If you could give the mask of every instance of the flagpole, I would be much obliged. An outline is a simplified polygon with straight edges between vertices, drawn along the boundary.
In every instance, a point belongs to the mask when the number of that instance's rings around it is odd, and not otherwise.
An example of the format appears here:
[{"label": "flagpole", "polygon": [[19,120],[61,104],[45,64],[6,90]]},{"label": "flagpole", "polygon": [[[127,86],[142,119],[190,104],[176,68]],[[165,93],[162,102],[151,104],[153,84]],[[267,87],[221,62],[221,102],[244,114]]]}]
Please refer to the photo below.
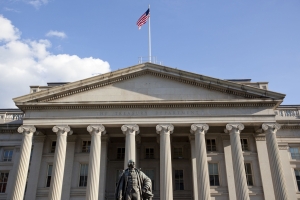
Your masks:
[{"label": "flagpole", "polygon": [[151,16],[150,11],[150,3],[149,6],[149,22],[148,29],[149,33],[148,31],[149,43],[149,62],[151,63],[152,62],[151,55],[151,36],[150,21]]}]

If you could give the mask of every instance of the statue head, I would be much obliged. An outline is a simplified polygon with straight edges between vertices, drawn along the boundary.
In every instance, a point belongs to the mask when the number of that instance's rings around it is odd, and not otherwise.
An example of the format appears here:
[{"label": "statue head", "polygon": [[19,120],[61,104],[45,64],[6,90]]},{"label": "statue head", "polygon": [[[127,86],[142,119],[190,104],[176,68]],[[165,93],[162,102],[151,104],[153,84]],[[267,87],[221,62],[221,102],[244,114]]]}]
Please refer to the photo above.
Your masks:
[{"label": "statue head", "polygon": [[135,167],[135,162],[133,160],[129,160],[128,163],[128,168],[132,169],[133,168]]}]

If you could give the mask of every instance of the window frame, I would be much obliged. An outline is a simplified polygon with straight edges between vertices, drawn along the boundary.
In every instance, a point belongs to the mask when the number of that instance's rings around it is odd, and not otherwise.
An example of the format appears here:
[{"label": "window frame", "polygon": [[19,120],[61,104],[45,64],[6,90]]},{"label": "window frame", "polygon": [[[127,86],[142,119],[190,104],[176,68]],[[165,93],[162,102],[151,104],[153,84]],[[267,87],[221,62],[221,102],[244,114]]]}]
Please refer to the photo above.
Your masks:
[{"label": "window frame", "polygon": [[[45,186],[46,188],[50,188],[51,184],[52,175],[53,169],[53,164],[48,163],[47,167],[46,176],[46,181]],[[51,173],[50,177],[49,175],[49,167],[52,166]],[[48,180],[49,176],[50,178],[49,186],[46,184],[48,184]]]},{"label": "window frame", "polygon": [[[183,159],[184,157],[184,148],[180,146],[181,147],[173,147],[173,159]],[[177,156],[176,153],[175,149],[181,149],[181,151],[182,155],[181,156]]]},{"label": "window frame", "polygon": [[[125,159],[125,147],[117,147],[117,160],[121,160]],[[124,149],[124,154],[122,151],[121,154],[118,153],[118,149]],[[119,158],[119,155],[123,155],[122,158]]]},{"label": "window frame", "polygon": [[[91,145],[91,140],[82,140],[81,151],[83,153],[90,153]],[[86,142],[88,144],[90,144],[85,146],[84,147],[84,142]],[[85,151],[84,149],[85,147]]]},{"label": "window frame", "polygon": [[[206,151],[209,152],[217,152],[218,151],[217,146],[217,139],[215,138],[207,138],[205,139]],[[210,141],[214,140],[215,142],[215,150],[208,150],[208,147],[207,140],[212,140]],[[210,147],[211,145],[211,149],[213,145],[211,143]]]},{"label": "window frame", "polygon": [[[184,191],[185,190],[184,183],[184,170],[182,169],[174,169],[174,186],[175,184],[174,190],[177,191]],[[176,181],[176,171],[182,171],[182,179],[179,179],[179,181],[182,180],[182,183],[183,189],[177,189],[176,186],[177,186]]]},{"label": "window frame", "polygon": [[[2,174],[7,174],[6,178],[6,182],[2,181],[4,182],[1,182],[1,177],[0,180],[0,194],[6,194],[7,192],[7,186],[9,175],[9,171],[7,171],[3,170],[5,171],[0,171],[0,178]],[[4,191],[2,191],[3,189],[3,185],[5,185]]]},{"label": "window frame", "polygon": [[[211,185],[210,183],[211,188],[212,187],[220,186],[220,172],[219,174],[220,170],[219,167],[219,163],[215,162],[208,162],[208,165],[209,179],[210,182],[210,176],[218,176],[217,180],[218,178],[218,181],[219,184],[217,185]],[[218,174],[217,175],[215,174],[210,174],[209,168],[209,164],[217,165],[217,170]],[[215,177],[214,178],[215,180]]]},{"label": "window frame", "polygon": [[[50,143],[50,153],[55,153],[56,145],[57,141],[56,140],[52,140]],[[53,146],[52,145],[55,141],[55,146]],[[54,147],[54,149],[52,148]]]},{"label": "window frame", "polygon": [[[294,168],[294,178],[296,183],[297,191],[298,192],[300,192],[300,170],[299,168]],[[299,182],[298,180],[297,181],[296,171],[298,171],[299,173]],[[299,183],[298,185],[298,181]]]},{"label": "window frame", "polygon": [[[13,160],[14,153],[14,149],[12,148],[3,148],[2,154],[2,158],[1,161],[4,162],[12,162]],[[12,160],[5,160],[5,152],[7,151],[11,151],[12,152],[11,159]]]},{"label": "window frame", "polygon": [[[87,163],[80,163],[79,172],[78,187],[82,188],[86,188],[87,187],[88,177],[88,172],[89,164]],[[83,182],[83,186],[79,185],[81,184],[81,170],[83,165],[86,165],[87,166],[86,170],[87,169],[85,173],[85,176],[82,177],[87,177],[85,178],[84,178]],[[86,184],[86,185],[84,184],[85,182]]]},{"label": "window frame", "polygon": [[[250,151],[249,140],[248,138],[240,138],[240,142],[241,146],[243,152],[247,152]],[[247,144],[245,144],[241,141],[244,141],[245,139]],[[246,145],[246,149],[245,147]]]},{"label": "window frame", "polygon": [[[246,176],[247,186],[249,187],[250,186],[254,186],[255,182],[254,179],[253,170],[252,163],[250,162],[244,162],[244,167]],[[247,174],[246,165],[249,164],[251,172],[251,174]],[[249,184],[249,180],[248,177],[251,176],[252,180],[252,185]]]},{"label": "window frame", "polygon": [[[297,144],[297,146],[289,145],[289,148],[290,158],[294,160],[300,160],[300,148]],[[299,151],[297,153],[293,153],[292,154],[291,149],[296,149]],[[295,154],[297,155],[292,155]]]},{"label": "window frame", "polygon": [[[145,147],[145,159],[155,159],[155,148],[151,147]],[[152,149],[153,150],[152,155],[150,151],[148,156],[147,153],[147,149],[151,150]]]}]

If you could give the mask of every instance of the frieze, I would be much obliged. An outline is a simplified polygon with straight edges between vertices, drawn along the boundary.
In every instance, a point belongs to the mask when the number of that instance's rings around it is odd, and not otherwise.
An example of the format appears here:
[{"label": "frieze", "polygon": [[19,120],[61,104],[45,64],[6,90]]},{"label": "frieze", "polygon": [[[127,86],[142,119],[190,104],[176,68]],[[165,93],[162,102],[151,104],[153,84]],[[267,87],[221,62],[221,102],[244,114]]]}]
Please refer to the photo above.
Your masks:
[{"label": "frieze", "polygon": [[255,140],[258,141],[265,141],[267,139],[264,137],[255,137]]},{"label": "frieze", "polygon": [[88,105],[84,105],[56,106],[26,106],[21,108],[24,110],[53,110],[64,109],[68,110],[77,109],[124,109],[129,108],[133,109],[140,108],[195,108],[216,107],[272,107],[276,105],[275,103],[236,103],[238,104],[232,103],[225,103],[221,104],[215,103],[216,104],[212,103],[208,104],[166,104],[136,105]]}]

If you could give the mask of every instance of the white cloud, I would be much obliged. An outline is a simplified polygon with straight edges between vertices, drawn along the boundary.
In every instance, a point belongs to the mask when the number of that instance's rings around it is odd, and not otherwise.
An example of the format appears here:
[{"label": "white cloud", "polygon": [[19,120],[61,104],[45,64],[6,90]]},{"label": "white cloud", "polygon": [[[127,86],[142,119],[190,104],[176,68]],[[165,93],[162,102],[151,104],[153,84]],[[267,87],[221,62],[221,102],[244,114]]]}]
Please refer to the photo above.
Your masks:
[{"label": "white cloud", "polygon": [[76,55],[60,54],[55,55],[49,51],[52,43],[48,40],[27,40],[21,39],[21,35],[18,29],[11,24],[11,21],[0,15],[0,75],[0,93],[1,99],[0,104],[0,108],[14,107],[13,98],[23,95],[28,94],[30,85],[46,85],[47,82],[65,82],[74,81],[90,77],[95,73],[105,73],[110,71],[109,63],[97,58],[87,57],[89,58],[81,58]]},{"label": "white cloud", "polygon": [[7,11],[11,12],[20,13],[20,11],[12,8],[4,7],[4,10]]},{"label": "white cloud", "polygon": [[48,3],[48,0],[26,0],[26,2],[32,5],[37,9],[42,5],[44,5]]},{"label": "white cloud", "polygon": [[49,31],[46,35],[48,37],[55,37],[66,38],[67,36],[64,32],[54,31],[53,30]]}]

